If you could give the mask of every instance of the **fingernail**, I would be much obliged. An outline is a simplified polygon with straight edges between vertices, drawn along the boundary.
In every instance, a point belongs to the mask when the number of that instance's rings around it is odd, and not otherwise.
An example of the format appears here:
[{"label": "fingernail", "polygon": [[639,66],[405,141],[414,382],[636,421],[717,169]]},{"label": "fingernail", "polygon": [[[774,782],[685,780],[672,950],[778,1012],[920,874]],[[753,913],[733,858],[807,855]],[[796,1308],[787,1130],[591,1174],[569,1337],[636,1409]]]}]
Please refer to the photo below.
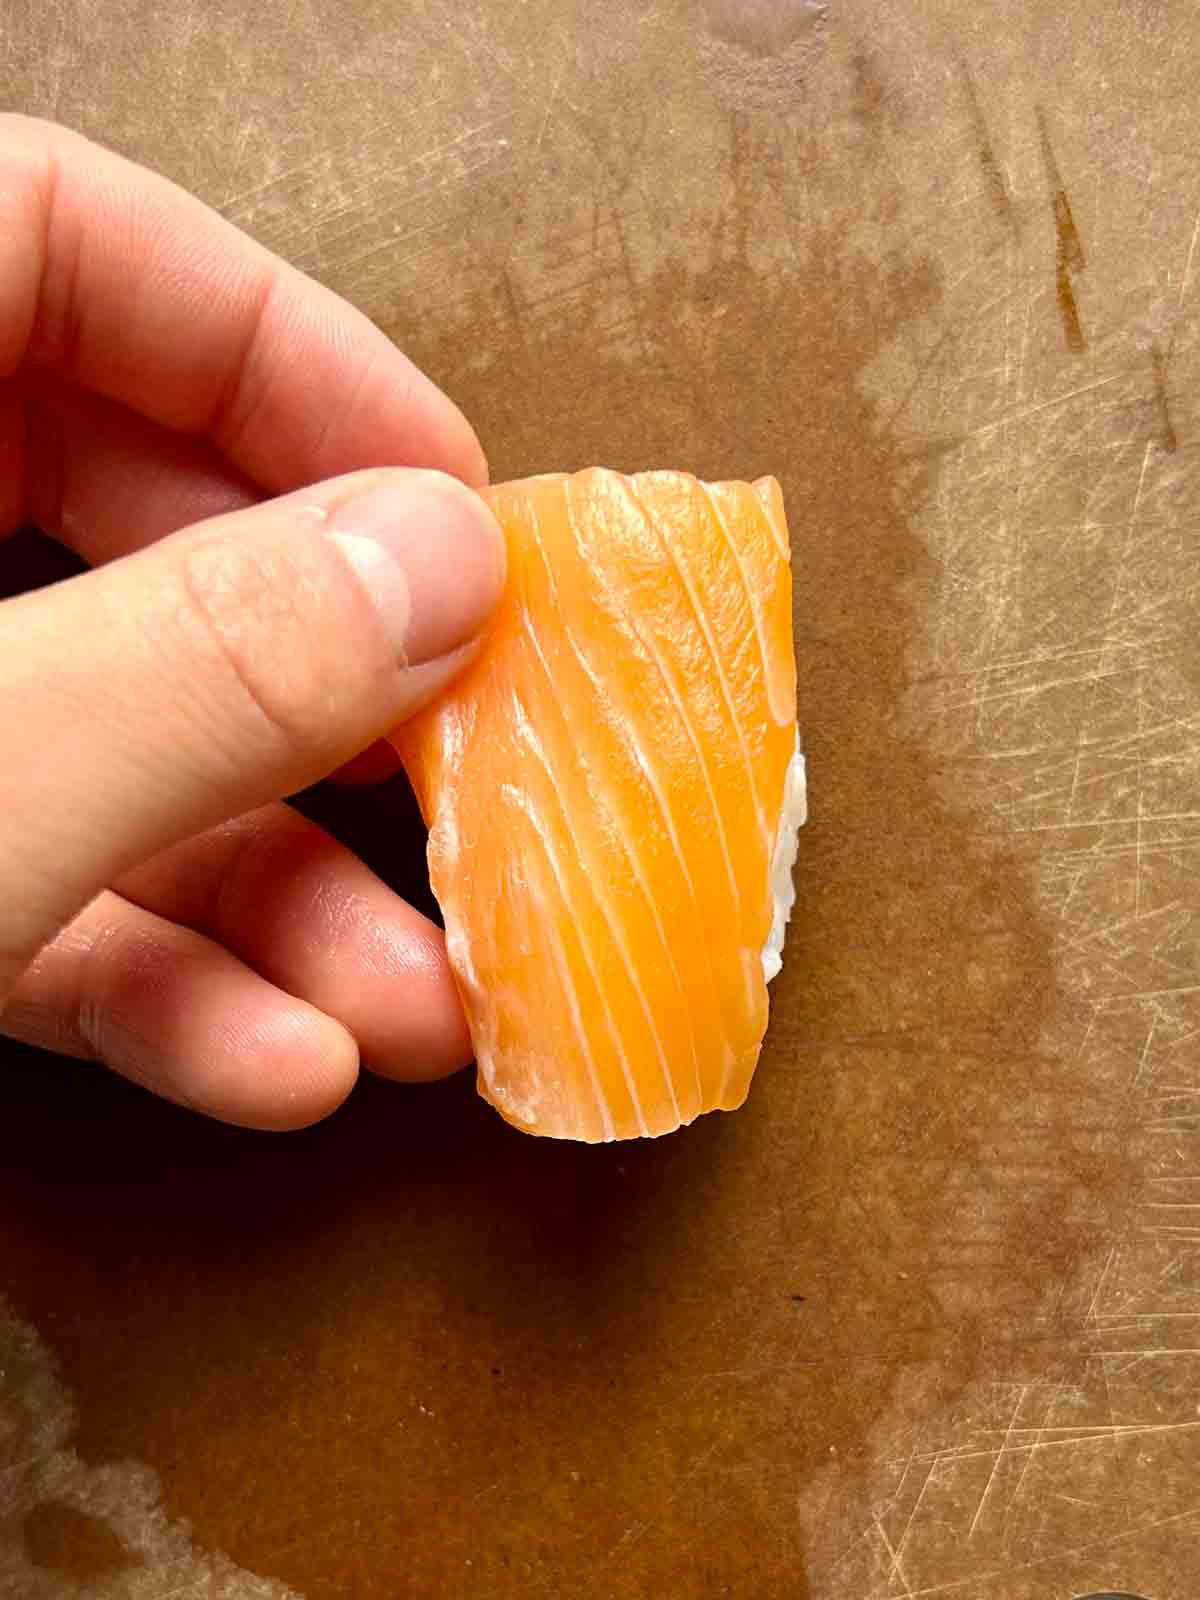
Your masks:
[{"label": "fingernail", "polygon": [[431,661],[460,647],[482,631],[503,589],[505,550],[500,527],[481,498],[451,477],[435,472],[398,472],[396,482],[375,486],[334,508],[326,528],[365,587],[399,657],[409,666]]}]

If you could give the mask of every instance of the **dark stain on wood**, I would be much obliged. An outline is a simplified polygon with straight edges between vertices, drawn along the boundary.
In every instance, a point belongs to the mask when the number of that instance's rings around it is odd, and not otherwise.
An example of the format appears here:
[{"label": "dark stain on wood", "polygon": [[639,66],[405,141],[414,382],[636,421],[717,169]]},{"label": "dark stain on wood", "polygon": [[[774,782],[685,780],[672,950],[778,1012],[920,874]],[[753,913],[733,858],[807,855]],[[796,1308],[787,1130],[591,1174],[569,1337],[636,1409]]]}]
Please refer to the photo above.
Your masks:
[{"label": "dark stain on wood", "polygon": [[129,1552],[109,1525],[92,1515],[64,1502],[49,1500],[36,1505],[26,1515],[22,1531],[26,1553],[35,1566],[81,1582],[130,1569],[140,1563],[139,1558]]},{"label": "dark stain on wood", "polygon": [[991,136],[974,81],[964,59],[958,58],[957,65],[975,138],[976,157],[983,174],[989,198],[1001,222],[1016,235],[1020,232],[1017,218],[1002,167],[996,155]]},{"label": "dark stain on wood", "polygon": [[1056,294],[1067,348],[1076,355],[1086,350],[1086,342],[1079,313],[1072,275],[1083,270],[1086,262],[1081,240],[1053,149],[1044,110],[1040,105],[1036,110],[1042,153],[1048,180],[1056,234]]},{"label": "dark stain on wood", "polygon": [[1171,414],[1166,380],[1167,358],[1160,345],[1154,341],[1150,351],[1154,385],[1155,399],[1160,421],[1160,442],[1163,449],[1169,453],[1175,453],[1178,447],[1178,439]]},{"label": "dark stain on wood", "polygon": [[1086,345],[1069,267],[1060,248],[1056,264],[1056,292],[1066,345],[1072,353],[1079,354],[1085,351]]},{"label": "dark stain on wood", "polygon": [[891,127],[899,126],[903,120],[899,95],[895,86],[886,84],[874,54],[865,48],[860,48],[850,62],[851,84],[851,113],[860,126],[874,139],[878,139]]}]

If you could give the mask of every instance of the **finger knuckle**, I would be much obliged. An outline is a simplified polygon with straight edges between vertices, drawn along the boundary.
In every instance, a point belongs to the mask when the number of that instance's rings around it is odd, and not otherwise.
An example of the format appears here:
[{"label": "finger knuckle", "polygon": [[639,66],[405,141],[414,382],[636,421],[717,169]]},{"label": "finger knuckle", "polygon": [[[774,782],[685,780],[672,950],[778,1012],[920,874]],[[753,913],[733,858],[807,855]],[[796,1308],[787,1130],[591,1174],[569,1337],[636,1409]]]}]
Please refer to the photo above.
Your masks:
[{"label": "finger knuckle", "polygon": [[229,538],[201,542],[185,553],[180,566],[184,612],[210,669],[209,680],[220,686],[218,701],[222,715],[232,715],[259,733],[282,741],[290,751],[301,755],[318,750],[327,739],[331,724],[345,713],[350,677],[343,660],[340,672],[332,633],[328,564],[278,546],[270,549]]},{"label": "finger knuckle", "polygon": [[131,1018],[148,995],[154,993],[167,978],[166,951],[149,926],[137,920],[110,915],[91,924],[74,961],[70,1018],[73,1030],[97,1060],[110,1060],[119,1039],[128,1032]]}]

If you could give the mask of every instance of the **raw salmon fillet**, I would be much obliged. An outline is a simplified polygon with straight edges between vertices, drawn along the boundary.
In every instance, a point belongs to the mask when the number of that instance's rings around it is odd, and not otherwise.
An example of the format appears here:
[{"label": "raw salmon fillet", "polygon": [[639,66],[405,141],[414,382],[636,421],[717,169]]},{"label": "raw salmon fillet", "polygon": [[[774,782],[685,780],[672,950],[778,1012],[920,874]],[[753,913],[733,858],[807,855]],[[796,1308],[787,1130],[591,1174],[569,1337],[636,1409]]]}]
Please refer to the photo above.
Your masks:
[{"label": "raw salmon fillet", "polygon": [[797,746],[789,542],[777,482],[704,484],[678,471],[619,475],[598,469],[513,482],[485,492],[508,538],[509,582],[499,615],[479,656],[446,694],[394,736],[428,825],[431,882],[444,915],[449,955],[475,1045],[480,1091],[508,1121],[531,1133],[591,1142],[667,1133],[708,1110],[737,1108],[747,1094],[769,1016],[766,980],[778,967],[783,924],[790,909],[795,827],[803,818],[803,765]]}]

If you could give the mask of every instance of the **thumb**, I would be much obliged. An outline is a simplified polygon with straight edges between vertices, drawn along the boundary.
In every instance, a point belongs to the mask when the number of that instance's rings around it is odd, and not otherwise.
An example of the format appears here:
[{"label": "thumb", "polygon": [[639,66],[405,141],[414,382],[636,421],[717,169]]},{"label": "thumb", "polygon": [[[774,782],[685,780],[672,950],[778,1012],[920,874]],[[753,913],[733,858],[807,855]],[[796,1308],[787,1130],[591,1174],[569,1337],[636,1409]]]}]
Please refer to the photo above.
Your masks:
[{"label": "thumb", "polygon": [[503,588],[504,546],[498,526],[478,495],[440,473],[398,469],[355,474],[184,530],[113,564],[0,606],[0,1001],[34,955],[89,899],[131,866],[182,838],[316,781],[395,726],[437,692],[466,661]]}]

